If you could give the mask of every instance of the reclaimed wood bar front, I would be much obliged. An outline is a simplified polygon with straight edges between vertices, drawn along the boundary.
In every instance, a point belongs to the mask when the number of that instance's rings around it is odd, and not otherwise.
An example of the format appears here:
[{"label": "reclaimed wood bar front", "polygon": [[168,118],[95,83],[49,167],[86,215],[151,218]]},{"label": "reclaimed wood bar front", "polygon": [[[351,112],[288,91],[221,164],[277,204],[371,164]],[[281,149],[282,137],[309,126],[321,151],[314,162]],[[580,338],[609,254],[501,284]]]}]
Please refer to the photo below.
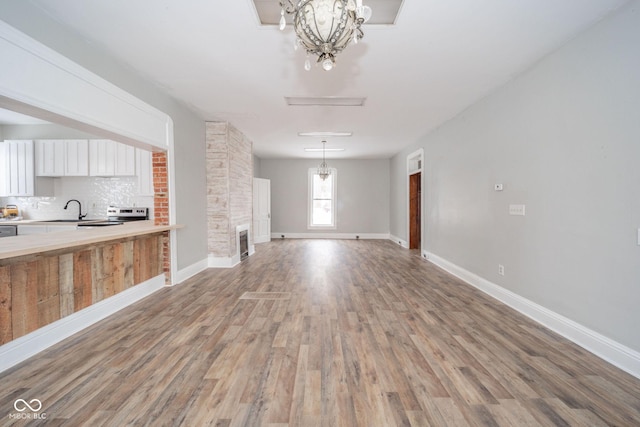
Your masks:
[{"label": "reclaimed wood bar front", "polygon": [[[79,237],[72,246],[50,245],[52,249],[13,257],[0,253],[0,346],[157,276],[163,274],[163,241],[168,238],[168,227],[155,227],[146,229],[143,234],[135,233],[106,234],[97,229],[92,237],[88,231],[77,231],[59,232],[57,236],[42,235],[42,239],[60,239],[64,235]],[[2,240],[20,239],[20,235]],[[118,226],[119,231],[125,231],[124,226]],[[23,239],[36,237],[22,235]],[[18,253],[30,252],[23,250]],[[14,240],[21,244],[25,242]]]}]

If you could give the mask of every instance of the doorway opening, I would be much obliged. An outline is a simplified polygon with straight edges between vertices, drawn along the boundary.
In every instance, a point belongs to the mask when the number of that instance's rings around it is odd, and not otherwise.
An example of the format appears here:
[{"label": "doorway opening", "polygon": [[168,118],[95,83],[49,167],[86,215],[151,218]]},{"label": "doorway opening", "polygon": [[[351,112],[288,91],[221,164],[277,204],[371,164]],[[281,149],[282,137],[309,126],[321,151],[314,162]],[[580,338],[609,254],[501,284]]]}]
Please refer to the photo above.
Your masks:
[{"label": "doorway opening", "polygon": [[422,213],[424,204],[422,190],[422,179],[424,150],[420,149],[407,156],[407,239],[406,246],[410,249],[417,249],[421,251],[424,246],[423,231],[423,217]]},{"label": "doorway opening", "polygon": [[419,172],[414,174],[410,175],[409,182],[409,249],[421,249],[421,173]]}]

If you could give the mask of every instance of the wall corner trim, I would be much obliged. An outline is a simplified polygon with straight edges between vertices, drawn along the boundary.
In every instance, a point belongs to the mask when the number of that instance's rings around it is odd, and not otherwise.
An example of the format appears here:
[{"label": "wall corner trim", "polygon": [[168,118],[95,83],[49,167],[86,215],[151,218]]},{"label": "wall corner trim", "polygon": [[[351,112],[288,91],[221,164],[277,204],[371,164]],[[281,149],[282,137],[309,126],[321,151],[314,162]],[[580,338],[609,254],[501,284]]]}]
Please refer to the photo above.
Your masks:
[{"label": "wall corner trim", "polygon": [[409,248],[408,242],[405,240],[393,235],[390,235],[389,237],[389,241],[390,240],[404,248],[407,249]]},{"label": "wall corner trim", "polygon": [[455,264],[432,253],[427,253],[428,260],[434,264],[488,295],[500,301],[526,316],[564,337],[604,360],[634,376],[640,379],[640,353],[563,316],[470,272]]}]

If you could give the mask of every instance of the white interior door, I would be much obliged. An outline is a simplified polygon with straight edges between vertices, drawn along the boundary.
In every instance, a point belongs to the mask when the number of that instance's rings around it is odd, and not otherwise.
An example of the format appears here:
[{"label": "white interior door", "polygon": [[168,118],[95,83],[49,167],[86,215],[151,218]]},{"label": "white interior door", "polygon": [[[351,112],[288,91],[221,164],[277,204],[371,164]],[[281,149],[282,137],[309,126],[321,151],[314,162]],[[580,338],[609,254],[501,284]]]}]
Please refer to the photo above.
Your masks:
[{"label": "white interior door", "polygon": [[271,240],[270,185],[270,179],[253,178],[253,221],[254,243],[261,243],[268,242]]}]

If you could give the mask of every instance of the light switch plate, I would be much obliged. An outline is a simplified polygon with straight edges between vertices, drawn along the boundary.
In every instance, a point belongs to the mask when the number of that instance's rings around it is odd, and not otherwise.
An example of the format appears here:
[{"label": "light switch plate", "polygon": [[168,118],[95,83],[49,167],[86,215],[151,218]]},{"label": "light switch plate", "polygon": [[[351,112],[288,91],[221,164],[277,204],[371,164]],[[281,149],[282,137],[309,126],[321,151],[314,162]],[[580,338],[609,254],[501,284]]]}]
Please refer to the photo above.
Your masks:
[{"label": "light switch plate", "polygon": [[638,228],[637,233],[637,243],[640,247],[640,228]]},{"label": "light switch plate", "polygon": [[503,191],[504,187],[503,188],[503,184],[502,184],[498,183],[500,184],[495,184],[494,186],[494,190],[497,191]]},{"label": "light switch plate", "polygon": [[521,204],[511,204],[513,205],[509,205],[509,215],[525,216],[525,205]]}]

